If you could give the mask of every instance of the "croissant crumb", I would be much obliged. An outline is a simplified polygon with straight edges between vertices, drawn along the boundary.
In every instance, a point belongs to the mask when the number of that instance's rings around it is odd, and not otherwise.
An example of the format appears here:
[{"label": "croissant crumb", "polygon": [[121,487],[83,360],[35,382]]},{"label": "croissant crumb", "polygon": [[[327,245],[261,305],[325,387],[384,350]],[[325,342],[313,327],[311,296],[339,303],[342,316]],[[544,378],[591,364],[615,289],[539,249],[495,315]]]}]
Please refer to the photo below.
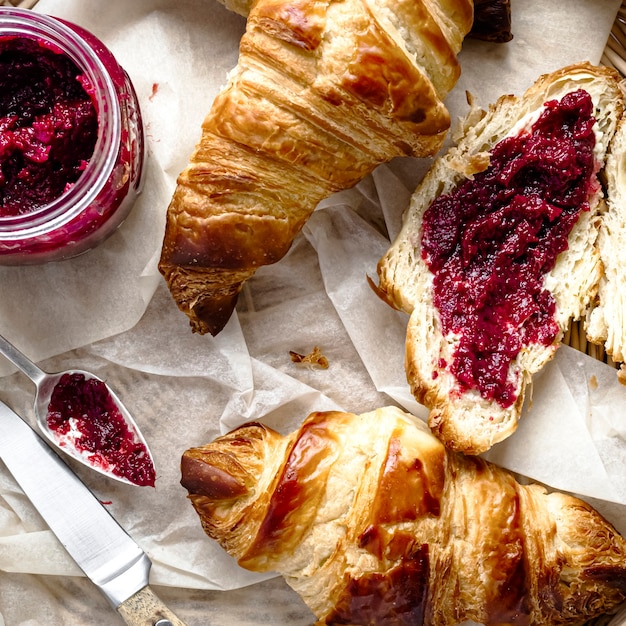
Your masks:
[{"label": "croissant crumb", "polygon": [[300,364],[321,369],[328,369],[329,365],[328,359],[323,355],[319,347],[315,346],[311,352],[305,355],[294,351],[289,352],[291,359],[293,363]]}]

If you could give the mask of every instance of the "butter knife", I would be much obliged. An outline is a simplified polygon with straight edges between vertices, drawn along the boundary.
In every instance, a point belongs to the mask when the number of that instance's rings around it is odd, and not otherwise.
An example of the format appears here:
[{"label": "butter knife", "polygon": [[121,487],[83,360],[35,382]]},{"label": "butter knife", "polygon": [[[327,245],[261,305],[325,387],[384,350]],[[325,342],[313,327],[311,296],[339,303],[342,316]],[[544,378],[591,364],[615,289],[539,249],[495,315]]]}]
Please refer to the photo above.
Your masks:
[{"label": "butter knife", "polygon": [[183,622],[168,609],[148,585],[151,561],[142,549],[123,529],[87,487],[51,447],[18,415],[0,400],[0,458],[21,488],[61,543],[84,573],[100,590],[128,626],[185,626]]}]

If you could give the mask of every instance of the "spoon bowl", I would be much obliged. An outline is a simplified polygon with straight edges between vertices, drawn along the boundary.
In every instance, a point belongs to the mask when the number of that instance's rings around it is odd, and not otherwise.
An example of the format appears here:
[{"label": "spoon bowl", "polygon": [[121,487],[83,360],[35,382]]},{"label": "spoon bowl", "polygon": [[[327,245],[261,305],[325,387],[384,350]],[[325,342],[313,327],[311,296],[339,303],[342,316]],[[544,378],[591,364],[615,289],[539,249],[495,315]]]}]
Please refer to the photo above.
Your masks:
[{"label": "spoon bowl", "polygon": [[103,381],[90,372],[74,369],[56,373],[46,373],[4,338],[0,335],[0,352],[26,375],[36,386],[34,405],[35,417],[40,431],[54,446],[91,469],[123,483],[154,486],[154,463],[148,445],[128,410],[109,386]]}]

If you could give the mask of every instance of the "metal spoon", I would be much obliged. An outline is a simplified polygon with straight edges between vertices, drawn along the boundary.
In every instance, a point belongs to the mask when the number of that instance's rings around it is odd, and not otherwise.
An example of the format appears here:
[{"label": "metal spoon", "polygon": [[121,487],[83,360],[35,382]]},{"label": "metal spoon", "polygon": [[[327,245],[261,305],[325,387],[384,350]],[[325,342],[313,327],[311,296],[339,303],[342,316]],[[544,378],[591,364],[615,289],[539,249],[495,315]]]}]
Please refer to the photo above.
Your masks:
[{"label": "metal spoon", "polygon": [[[154,465],[152,456],[145,440],[127,409],[108,385],[93,374],[82,370],[68,370],[57,373],[47,373],[42,370],[0,334],[0,352],[34,382],[37,388],[34,404],[35,417],[41,431],[53,445],[90,468],[113,479],[129,484],[138,485],[154,484]],[[59,435],[48,424],[48,411],[53,392],[65,374],[83,376],[85,381],[93,379],[104,385],[119,414],[124,420],[126,429],[141,456],[136,458],[148,469],[149,482],[133,480],[123,474],[119,467],[110,465],[100,454],[82,451],[75,446],[71,437]]]}]

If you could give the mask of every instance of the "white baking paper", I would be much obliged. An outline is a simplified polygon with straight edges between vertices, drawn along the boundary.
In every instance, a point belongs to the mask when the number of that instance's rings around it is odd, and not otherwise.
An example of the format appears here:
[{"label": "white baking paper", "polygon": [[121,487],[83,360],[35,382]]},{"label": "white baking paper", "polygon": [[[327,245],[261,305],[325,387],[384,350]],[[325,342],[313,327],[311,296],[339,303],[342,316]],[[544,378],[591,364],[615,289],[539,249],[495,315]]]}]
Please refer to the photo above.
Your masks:
[{"label": "white baking paper", "polygon": [[[166,208],[177,177],[197,141],[201,121],[237,57],[237,44],[246,22],[211,0],[109,0],[40,0],[35,10],[74,20],[104,40],[130,74],[139,95],[148,140],[148,168],[144,191],[127,222],[102,246],[73,261],[30,268],[0,268],[0,331],[49,371],[78,366],[106,378],[134,415],[154,454],[158,474],[156,489],[130,487],[109,481],[80,466],[72,465],[97,496],[153,559],[152,582],[163,599],[189,624],[313,624],[314,618],[282,581],[244,572],[205,536],[180,484],[180,454],[247,420],[260,419],[284,433],[296,427],[310,411],[337,408],[361,412],[392,402],[425,417],[425,411],[410,396],[403,372],[405,316],[381,303],[367,284],[398,225],[413,188],[428,165],[427,160],[403,159],[378,169],[355,188],[323,201],[283,261],[260,270],[243,290],[237,313],[218,337],[192,335],[184,315],[178,311],[156,269]],[[626,489],[622,470],[626,447],[620,413],[625,401],[612,369],[565,347],[536,381],[532,404],[515,436],[489,453],[493,460],[533,479],[586,496],[625,533]],[[464,115],[467,88],[484,107],[504,92],[520,93],[541,73],[581,60],[598,61],[619,4],[616,0],[544,2],[537,0],[512,0],[514,41],[504,45],[467,40],[461,55],[463,76],[448,101],[453,117]],[[9,475],[0,464],[0,621],[10,625],[116,623],[116,616],[93,586],[84,579]],[[34,385],[5,364],[0,381],[0,399],[31,421]],[[289,350],[308,353],[317,345],[330,362],[327,370],[296,366],[290,359]]]}]

